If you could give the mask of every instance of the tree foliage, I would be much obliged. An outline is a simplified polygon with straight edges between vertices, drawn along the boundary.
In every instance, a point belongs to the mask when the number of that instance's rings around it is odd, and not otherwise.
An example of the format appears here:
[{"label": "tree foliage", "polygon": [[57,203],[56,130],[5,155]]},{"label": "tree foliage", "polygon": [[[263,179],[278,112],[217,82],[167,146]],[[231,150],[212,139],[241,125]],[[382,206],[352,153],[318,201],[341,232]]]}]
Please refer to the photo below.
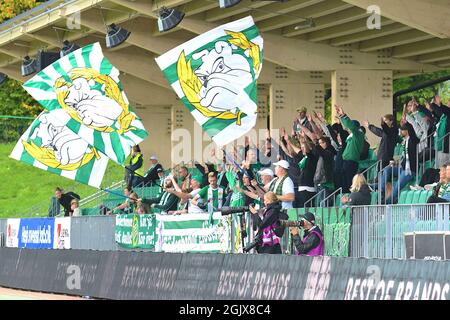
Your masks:
[{"label": "tree foliage", "polygon": [[[22,87],[21,83],[13,79],[9,79],[0,86],[0,115],[27,116],[35,116],[39,114],[42,108]],[[34,7],[39,4],[34,0],[0,0],[0,23],[12,18],[21,13]]]}]

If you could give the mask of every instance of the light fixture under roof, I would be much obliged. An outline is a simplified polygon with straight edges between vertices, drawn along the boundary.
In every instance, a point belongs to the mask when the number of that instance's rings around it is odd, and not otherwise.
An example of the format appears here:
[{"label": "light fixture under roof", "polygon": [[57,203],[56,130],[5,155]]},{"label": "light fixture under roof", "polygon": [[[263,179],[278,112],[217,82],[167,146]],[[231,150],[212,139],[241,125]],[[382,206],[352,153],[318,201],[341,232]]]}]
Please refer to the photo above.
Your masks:
[{"label": "light fixture under roof", "polygon": [[173,8],[169,8],[163,7],[159,12],[158,24],[158,28],[160,32],[164,32],[174,28],[181,22],[185,15],[185,13]]},{"label": "light fixture under roof", "polygon": [[293,28],[296,30],[304,29],[308,28],[312,28],[315,27],[315,23],[313,19],[312,18],[308,18],[304,21],[298,24]]},{"label": "light fixture under roof", "polygon": [[219,0],[219,4],[220,8],[228,8],[236,5],[242,1],[240,0]]},{"label": "light fixture under roof", "polygon": [[106,44],[107,48],[113,48],[118,46],[123,43],[127,40],[131,33],[127,30],[119,26],[119,27],[114,24],[112,24],[108,27],[108,31],[106,37]]},{"label": "light fixture under roof", "polygon": [[23,61],[21,68],[21,72],[24,77],[32,74],[36,72],[37,71],[36,60],[34,59],[32,59],[28,56],[26,56]]},{"label": "light fixture under roof", "polygon": [[80,48],[79,46],[74,43],[68,42],[70,41],[65,40],[63,43],[63,46],[60,51],[60,56],[61,58]]}]

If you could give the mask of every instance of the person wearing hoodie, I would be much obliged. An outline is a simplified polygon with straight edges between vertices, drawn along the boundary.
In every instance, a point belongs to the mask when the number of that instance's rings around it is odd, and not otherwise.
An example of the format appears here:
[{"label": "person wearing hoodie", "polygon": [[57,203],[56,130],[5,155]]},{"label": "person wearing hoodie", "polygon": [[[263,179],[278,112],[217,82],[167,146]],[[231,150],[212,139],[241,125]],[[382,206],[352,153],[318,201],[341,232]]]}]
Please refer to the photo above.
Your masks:
[{"label": "person wearing hoodie", "polygon": [[371,191],[364,176],[362,174],[358,174],[353,177],[352,184],[350,188],[351,192],[349,196],[343,196],[340,203],[351,206],[356,206],[371,205]]},{"label": "person wearing hoodie", "polygon": [[264,203],[265,207],[259,210],[251,206],[249,208],[251,213],[252,213],[254,225],[258,226],[258,232],[255,239],[261,239],[256,249],[259,254],[281,254],[282,252],[280,243],[282,234],[284,228],[280,226],[279,222],[281,206],[280,202],[274,192],[267,192],[264,196]]},{"label": "person wearing hoodie", "polygon": [[364,133],[360,130],[360,126],[359,122],[355,120],[351,120],[345,113],[342,107],[335,105],[335,109],[337,114],[340,118],[343,127],[349,131],[350,133],[346,140],[346,145],[344,150],[342,154],[342,180],[342,188],[344,193],[348,192],[352,182],[353,176],[357,173],[360,159],[363,148],[364,147],[365,137]]}]

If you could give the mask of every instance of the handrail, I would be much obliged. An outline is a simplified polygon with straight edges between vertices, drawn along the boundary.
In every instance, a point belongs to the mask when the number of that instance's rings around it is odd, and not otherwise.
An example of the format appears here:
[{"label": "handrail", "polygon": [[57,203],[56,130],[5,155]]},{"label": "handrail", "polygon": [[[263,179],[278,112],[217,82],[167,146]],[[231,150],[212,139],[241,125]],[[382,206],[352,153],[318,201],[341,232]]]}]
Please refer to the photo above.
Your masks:
[{"label": "handrail", "polygon": [[[363,171],[360,173],[363,175],[365,174],[374,167],[376,166],[377,170],[377,176],[378,174],[381,170],[382,168],[381,169],[382,164],[382,160],[377,160],[377,162],[367,168]],[[380,165],[380,170],[378,170],[378,165]],[[367,182],[369,182],[368,180]]]},{"label": "handrail", "polygon": [[315,194],[315,195],[305,202],[303,207],[306,208],[307,206],[307,204],[312,203],[313,200],[319,197],[322,193],[325,194],[326,194],[326,189],[322,189],[322,190]]},{"label": "handrail", "polygon": [[323,205],[325,202],[326,201],[333,196],[339,192],[342,197],[342,187],[340,187],[323,200],[320,203],[320,207],[323,207]]}]

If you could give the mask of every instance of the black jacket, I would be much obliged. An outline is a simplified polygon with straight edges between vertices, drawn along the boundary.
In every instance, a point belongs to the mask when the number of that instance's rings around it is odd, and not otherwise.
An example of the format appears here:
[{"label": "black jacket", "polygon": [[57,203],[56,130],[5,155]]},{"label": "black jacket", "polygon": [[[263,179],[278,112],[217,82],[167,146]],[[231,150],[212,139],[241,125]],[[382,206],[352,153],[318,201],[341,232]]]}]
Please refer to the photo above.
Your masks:
[{"label": "black jacket", "polygon": [[360,190],[357,192],[352,192],[349,196],[349,201],[347,204],[351,206],[355,206],[370,205],[371,201],[371,192],[368,186],[369,185],[362,185]]},{"label": "black jacket", "polygon": [[[450,130],[450,108],[447,107],[442,105],[438,105],[432,102],[431,106],[432,112],[435,117],[435,119],[439,122],[440,119],[442,115],[446,115],[447,117],[446,125],[445,130],[445,134],[447,134]],[[450,139],[447,135],[447,137],[443,139],[443,150],[441,150],[445,153],[449,153],[449,139]],[[442,144],[442,141],[438,142]]]},{"label": "black jacket", "polygon": [[381,138],[377,153],[377,159],[382,161],[385,165],[389,163],[389,161],[393,159],[394,152],[398,139],[398,126],[394,123],[393,127],[388,127],[384,122],[380,128],[373,125],[369,125],[369,129],[372,133]]},{"label": "black jacket", "polygon": [[[410,168],[413,175],[415,176],[418,163],[417,162],[417,156],[416,154],[417,150],[417,146],[420,142],[416,135],[412,125],[409,123],[404,124],[408,127],[409,136],[408,145],[408,153],[410,164]],[[405,154],[402,162],[401,165],[404,170],[406,167],[406,157]]]},{"label": "black jacket", "polygon": [[[310,187],[314,187],[314,177],[316,170],[319,157],[315,152],[311,151],[311,152],[307,154],[307,161],[306,166],[305,168],[300,170],[300,175],[298,178],[298,186]],[[301,160],[303,160],[304,156],[300,153],[300,161],[296,164],[297,168]]]},{"label": "black jacket", "polygon": [[[306,254],[316,247],[320,244],[320,238],[314,233],[313,232],[305,242],[302,241],[299,235],[294,235],[293,238],[294,245],[299,254]],[[316,226],[313,230],[319,233],[323,236],[322,232],[318,226]],[[310,232],[305,230],[304,233],[303,238],[307,237]]]},{"label": "black jacket", "polygon": [[154,183],[159,184],[159,181],[160,179],[157,172],[158,169],[163,169],[162,165],[158,163],[155,166],[148,170],[144,178],[144,183],[145,185],[156,184]]},{"label": "black jacket", "polygon": [[63,194],[62,194],[60,199],[58,199],[59,204],[64,207],[64,212],[65,212],[64,216],[69,216],[69,214],[71,211],[71,204],[70,204],[73,199],[80,199],[80,196],[77,194],[73,192],[68,192]]},{"label": "black jacket", "polygon": [[[317,143],[313,148],[313,152],[320,158],[321,156],[323,163],[323,167],[324,175],[321,180],[324,180],[318,183],[330,182],[333,181],[333,172],[334,158],[337,152],[336,151],[331,145],[326,149],[324,149],[320,146]],[[316,173],[317,171],[320,168],[316,168]]]}]

